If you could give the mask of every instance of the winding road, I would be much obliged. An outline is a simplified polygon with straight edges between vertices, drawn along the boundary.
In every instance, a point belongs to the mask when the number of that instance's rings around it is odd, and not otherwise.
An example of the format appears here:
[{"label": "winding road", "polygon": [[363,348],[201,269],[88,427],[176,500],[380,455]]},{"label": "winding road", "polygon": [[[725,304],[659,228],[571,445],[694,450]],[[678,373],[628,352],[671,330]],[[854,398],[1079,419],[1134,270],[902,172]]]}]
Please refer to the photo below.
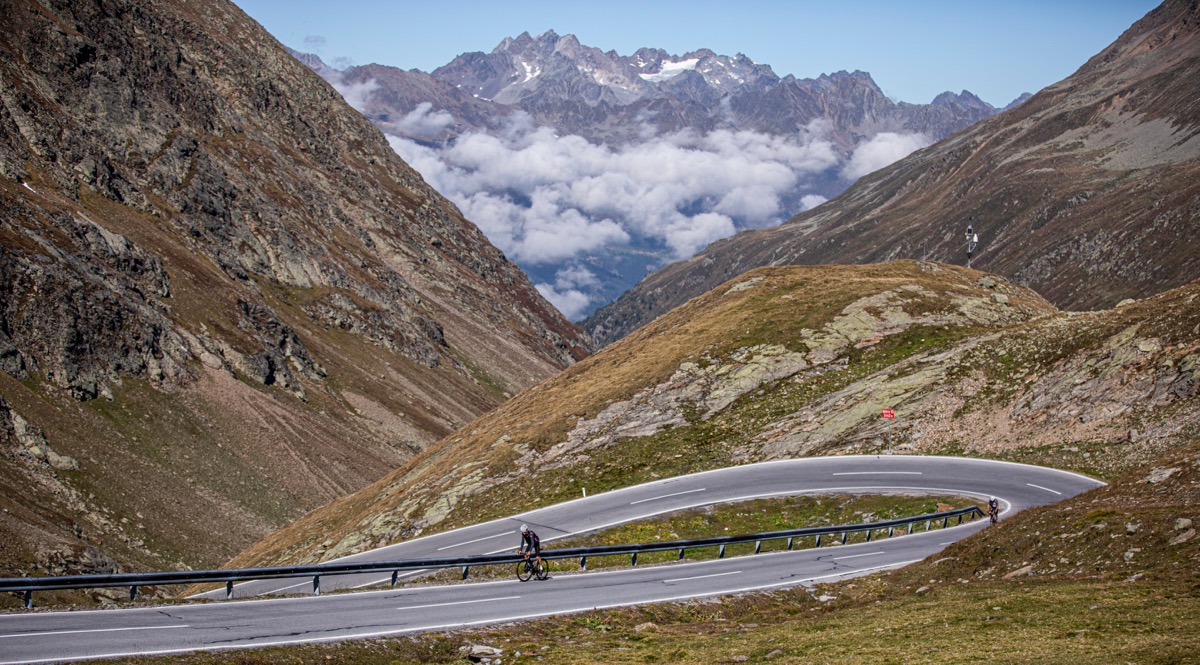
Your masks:
[{"label": "winding road", "polygon": [[[256,647],[374,637],[485,624],[610,607],[676,600],[837,580],[918,561],[983,528],[985,519],[950,528],[838,546],[768,553],[715,560],[572,574],[557,572],[546,582],[501,581],[363,591],[354,594],[312,595],[311,579],[251,582],[235,586],[235,597],[261,596],[254,600],[76,612],[14,613],[0,615],[0,665]],[[728,468],[666,479],[566,502],[506,518],[385,547],[338,561],[405,559],[493,553],[516,549],[520,523],[529,523],[550,549],[556,539],[681,509],[765,497],[821,493],[931,493],[1000,498],[1003,514],[1063,500],[1104,484],[1072,472],[1000,461],[930,456],[843,456],[776,461]],[[322,591],[390,582],[390,575],[322,577]],[[556,572],[569,564],[556,561]]]}]

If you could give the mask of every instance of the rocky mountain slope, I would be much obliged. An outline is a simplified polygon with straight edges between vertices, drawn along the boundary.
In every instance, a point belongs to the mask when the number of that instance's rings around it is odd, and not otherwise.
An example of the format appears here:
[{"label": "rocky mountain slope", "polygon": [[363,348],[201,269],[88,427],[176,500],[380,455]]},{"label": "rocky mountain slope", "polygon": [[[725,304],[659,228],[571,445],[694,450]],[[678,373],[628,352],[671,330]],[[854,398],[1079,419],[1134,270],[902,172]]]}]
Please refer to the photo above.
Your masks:
[{"label": "rocky mountain slope", "polygon": [[583,322],[599,344],[610,343],[666,311],[752,267],[765,265],[874,262],[906,257],[965,261],[964,231],[969,224],[981,239],[974,265],[1035,289],[1061,308],[1082,309],[1110,307],[1126,297],[1143,297],[1200,277],[1200,75],[1200,8],[1189,0],[1167,0],[1066,80],[1044,89],[1023,104],[863,178],[838,198],[774,228],[744,233],[713,244],[694,257],[651,274],[634,289]]},{"label": "rocky mountain slope", "polygon": [[942,94],[926,105],[891,101],[866,72],[843,71],[808,79],[777,75],[766,65],[704,49],[678,56],[647,47],[627,56],[584,45],[574,36],[547,32],[534,38],[527,34],[505,40],[488,53],[468,52],[430,73],[374,64],[335,70],[311,54],[294,54],[341,90],[352,103],[394,140],[394,146],[442,192],[463,207],[565,313],[576,319],[622,294],[653,269],[688,256],[712,241],[743,229],[768,227],[839,193],[862,174],[998,112],[969,92]]},{"label": "rocky mountain slope", "polygon": [[[887,98],[866,72],[843,72],[808,79],[776,75],[769,65],[756,63],[743,55],[727,56],[705,49],[675,56],[661,49],[643,48],[628,56],[583,45],[573,34],[560,36],[551,30],[535,38],[526,33],[504,40],[489,53],[475,52],[463,54],[431,73],[432,78],[469,95],[525,110],[536,122],[601,143],[635,142],[649,130],[664,134],[686,129],[704,133],[720,128],[784,135],[804,130],[813,120],[828,120],[835,141],[842,149],[851,150],[860,138],[884,131],[920,132],[939,138],[994,114],[997,110],[968,92],[942,94],[930,104],[896,103]],[[347,74],[361,80],[361,73],[349,70]]]},{"label": "rocky mountain slope", "polygon": [[0,46],[0,429],[0,574],[218,564],[265,534],[313,508],[361,487],[518,391],[586,356],[587,338],[542,298],[521,271],[393,152],[381,133],[232,4],[219,0],[88,3],[2,0]]},{"label": "rocky mountain slope", "polygon": [[[932,262],[902,261],[862,266],[778,267],[754,269],[674,310],[590,358],[528,390],[444,440],[374,485],[317,511],[257,544],[235,561],[241,564],[323,559],[436,529],[471,523],[541,505],[663,477],[739,463],[797,456],[886,452],[969,454],[1049,464],[1107,477],[1144,462],[1181,441],[1194,440],[1200,420],[1200,282],[1105,312],[1060,313],[1033,291],[988,274]],[[896,409],[890,439],[880,409]]]}]

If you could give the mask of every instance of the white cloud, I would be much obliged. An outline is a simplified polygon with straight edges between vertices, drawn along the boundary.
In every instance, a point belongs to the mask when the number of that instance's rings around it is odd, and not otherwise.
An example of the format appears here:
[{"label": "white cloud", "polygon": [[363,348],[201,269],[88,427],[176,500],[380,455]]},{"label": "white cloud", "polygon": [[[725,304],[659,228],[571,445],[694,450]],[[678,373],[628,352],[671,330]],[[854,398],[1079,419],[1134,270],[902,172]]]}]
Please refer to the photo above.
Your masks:
[{"label": "white cloud", "polygon": [[534,286],[543,297],[555,307],[569,320],[576,321],[587,311],[587,307],[591,300],[588,295],[577,289],[568,289],[560,292],[555,286],[544,283],[539,283]]},{"label": "white cloud", "polygon": [[[416,143],[417,132],[442,131],[453,119],[423,103],[399,124],[414,133],[408,138],[389,136],[392,147],[434,187],[458,205],[500,249],[522,265],[563,265],[578,257],[601,254],[605,249],[624,244],[665,248],[673,259],[687,258],[710,243],[743,229],[768,227],[825,201],[824,196],[804,191],[807,183],[843,166],[835,145],[826,138],[827,125],[818,121],[792,136],[775,136],[748,131],[717,130],[706,134],[688,130],[661,136],[646,131],[641,142],[620,146],[596,145],[578,136],[559,136],[551,128],[535,127],[528,114],[517,113],[495,134],[469,133],[436,150]],[[882,134],[859,146],[844,171],[848,173],[879,167],[929,143],[920,135]],[[565,281],[537,285],[564,312],[581,305],[590,283]]]},{"label": "white cloud", "polygon": [[343,73],[332,68],[321,73],[322,77],[337,91],[350,106],[361,113],[366,107],[372,93],[381,86],[374,79],[358,82],[346,82]]},{"label": "white cloud", "polygon": [[411,138],[432,138],[437,137],[448,127],[454,124],[454,117],[446,111],[432,111],[432,104],[428,102],[422,102],[412,111],[407,114],[404,118],[397,122],[395,128],[405,136]]},{"label": "white cloud", "polygon": [[932,143],[930,139],[923,134],[899,134],[891,132],[883,132],[876,135],[864,143],[857,146],[842,171],[844,177],[853,180],[891,164]]},{"label": "white cloud", "polygon": [[554,284],[542,283],[535,284],[535,288],[567,318],[574,321],[582,318],[591,302],[591,298],[583,289],[600,285],[600,280],[589,270],[580,266],[568,266],[556,272]]},{"label": "white cloud", "polygon": [[828,199],[824,196],[813,194],[802,196],[801,200],[802,208],[801,212],[809,210],[818,206],[826,202]]}]

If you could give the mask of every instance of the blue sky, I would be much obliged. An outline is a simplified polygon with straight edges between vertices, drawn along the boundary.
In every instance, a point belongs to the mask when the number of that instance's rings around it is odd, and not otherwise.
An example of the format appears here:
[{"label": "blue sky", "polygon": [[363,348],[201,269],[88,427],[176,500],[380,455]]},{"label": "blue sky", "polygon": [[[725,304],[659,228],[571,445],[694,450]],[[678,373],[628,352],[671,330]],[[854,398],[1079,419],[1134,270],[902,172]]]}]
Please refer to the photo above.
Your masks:
[{"label": "blue sky", "polygon": [[583,44],[628,55],[642,46],[662,48],[676,56],[704,47],[728,56],[739,52],[772,67],[777,74],[809,78],[840,70],[868,71],[889,96],[905,102],[926,103],[943,91],[969,90],[995,106],[1004,106],[1023,92],[1034,92],[1069,75],[1159,3],[1146,0],[1011,0],[991,2],[929,0],[918,2],[867,0],[814,2],[773,0],[607,1],[538,0],[409,2],[354,0],[235,0],[236,4],[287,46],[319,53],[328,63],[380,64],[431,71],[467,51],[489,51],[504,38],[527,32],[535,36],[553,28],[558,34],[575,34]]}]

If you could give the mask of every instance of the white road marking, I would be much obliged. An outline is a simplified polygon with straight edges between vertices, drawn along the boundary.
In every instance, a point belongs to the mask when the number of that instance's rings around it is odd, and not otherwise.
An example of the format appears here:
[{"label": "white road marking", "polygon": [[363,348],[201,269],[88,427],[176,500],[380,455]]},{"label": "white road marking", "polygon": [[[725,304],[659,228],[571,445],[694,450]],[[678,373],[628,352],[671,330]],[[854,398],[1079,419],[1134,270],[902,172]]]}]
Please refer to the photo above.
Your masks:
[{"label": "white road marking", "polygon": [[823,579],[856,576],[879,570],[902,567],[920,560],[913,560],[897,563],[777,583],[734,589],[633,602],[596,606],[590,606],[501,618],[493,618],[431,626],[426,626],[357,633],[351,633],[315,638],[311,637],[229,645],[179,648],[99,654],[91,654],[85,657],[51,658],[21,661],[8,661],[3,665],[31,665],[35,663],[51,663],[69,660],[94,659],[163,655],[192,652],[212,652],[251,647],[257,648],[307,643],[319,643],[355,639],[361,639],[419,632],[431,632],[453,628],[523,620],[549,616],[570,614],[628,606],[668,602],[726,594],[733,594],[786,586],[796,586]]},{"label": "white road marking", "polygon": [[729,572],[690,577],[663,580],[663,583],[668,583],[702,579],[733,575],[740,574],[744,571],[733,571]]},{"label": "white road marking", "polygon": [[510,533],[506,532],[476,539],[452,545],[437,548],[436,552],[455,548],[462,546],[479,542],[496,538],[514,535],[515,532]]},{"label": "white road marking", "polygon": [[836,476],[865,475],[923,475],[923,472],[903,471],[872,471],[868,472],[841,472],[830,474]]},{"label": "white road marking", "polygon": [[51,631],[0,635],[0,639],[8,638],[27,637],[38,637],[58,635],[113,632],[151,630],[160,630],[182,628],[188,628],[190,625],[169,625],[167,626],[153,626],[98,629],[90,629],[55,631]]},{"label": "white road marking", "polygon": [[1053,493],[1057,495],[1062,495],[1062,492],[1061,492],[1044,487],[1030,483],[1026,483],[1028,486],[1047,491]]},{"label": "white road marking", "polygon": [[409,610],[433,608],[490,602],[496,602],[500,601],[520,599],[520,596],[513,596],[509,597],[505,597],[451,602],[438,604],[434,604],[414,606],[407,606],[396,608],[402,610]]},{"label": "white road marking", "polygon": [[693,493],[706,491],[706,488],[700,488],[698,489],[688,490],[660,496],[634,501],[628,505],[634,505],[646,502],[677,496]]},{"label": "white road marking", "polygon": [[882,551],[874,552],[853,555],[849,555],[840,557],[835,557],[831,560],[839,560],[856,558],[860,557],[871,556],[886,553]]}]

